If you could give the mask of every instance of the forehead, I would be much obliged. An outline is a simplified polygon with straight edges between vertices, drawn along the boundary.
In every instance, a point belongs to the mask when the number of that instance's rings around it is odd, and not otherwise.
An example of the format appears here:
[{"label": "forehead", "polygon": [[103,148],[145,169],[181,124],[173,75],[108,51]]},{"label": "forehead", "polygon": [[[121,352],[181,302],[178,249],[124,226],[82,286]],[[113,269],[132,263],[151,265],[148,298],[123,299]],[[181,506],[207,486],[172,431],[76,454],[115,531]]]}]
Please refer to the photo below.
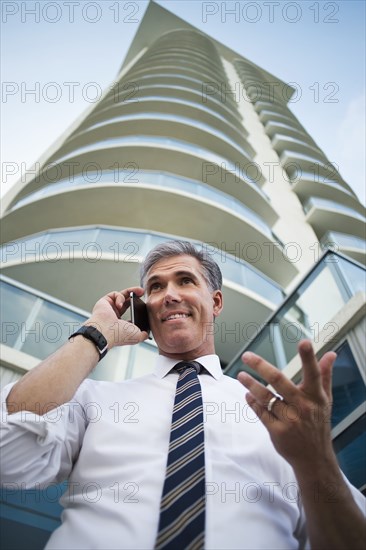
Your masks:
[{"label": "forehead", "polygon": [[204,278],[201,264],[195,257],[188,255],[181,255],[177,256],[174,256],[163,258],[154,264],[147,273],[147,281],[154,277],[164,276],[178,274],[184,272],[189,272],[200,278]]}]

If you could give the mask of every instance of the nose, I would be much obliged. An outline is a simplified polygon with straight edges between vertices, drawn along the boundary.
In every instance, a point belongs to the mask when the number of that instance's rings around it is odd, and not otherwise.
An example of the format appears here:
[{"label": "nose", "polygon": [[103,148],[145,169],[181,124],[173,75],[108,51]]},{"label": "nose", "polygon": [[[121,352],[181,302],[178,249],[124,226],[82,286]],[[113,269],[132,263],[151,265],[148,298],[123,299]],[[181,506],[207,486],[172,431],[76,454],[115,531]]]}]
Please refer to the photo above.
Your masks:
[{"label": "nose", "polygon": [[181,302],[181,298],[179,293],[179,289],[173,284],[169,283],[166,287],[165,291],[164,300],[164,304],[177,303]]}]

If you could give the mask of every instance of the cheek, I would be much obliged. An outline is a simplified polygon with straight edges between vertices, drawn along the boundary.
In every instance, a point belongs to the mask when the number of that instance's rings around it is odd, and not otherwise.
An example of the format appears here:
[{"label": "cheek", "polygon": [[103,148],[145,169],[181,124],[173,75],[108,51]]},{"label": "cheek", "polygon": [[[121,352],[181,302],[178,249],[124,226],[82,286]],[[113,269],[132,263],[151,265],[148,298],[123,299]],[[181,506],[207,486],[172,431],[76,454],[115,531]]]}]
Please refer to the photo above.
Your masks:
[{"label": "cheek", "polygon": [[157,322],[157,317],[161,308],[161,301],[154,296],[154,297],[148,299],[146,302],[147,309],[151,325],[152,324],[156,324]]}]

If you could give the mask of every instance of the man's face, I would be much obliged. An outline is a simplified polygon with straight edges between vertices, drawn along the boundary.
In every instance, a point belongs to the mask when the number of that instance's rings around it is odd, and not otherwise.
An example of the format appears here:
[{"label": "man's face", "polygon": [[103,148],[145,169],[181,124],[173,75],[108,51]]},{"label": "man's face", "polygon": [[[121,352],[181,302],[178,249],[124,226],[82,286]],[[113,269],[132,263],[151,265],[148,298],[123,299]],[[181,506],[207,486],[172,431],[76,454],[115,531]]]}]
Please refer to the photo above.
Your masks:
[{"label": "man's face", "polygon": [[201,263],[191,255],[179,255],[163,259],[153,265],[148,273],[146,283],[147,306],[149,314],[151,328],[160,353],[169,357],[190,360],[200,356],[214,353],[213,318],[219,315],[223,306],[222,293],[218,290],[212,292],[208,289],[206,281],[202,273]]}]

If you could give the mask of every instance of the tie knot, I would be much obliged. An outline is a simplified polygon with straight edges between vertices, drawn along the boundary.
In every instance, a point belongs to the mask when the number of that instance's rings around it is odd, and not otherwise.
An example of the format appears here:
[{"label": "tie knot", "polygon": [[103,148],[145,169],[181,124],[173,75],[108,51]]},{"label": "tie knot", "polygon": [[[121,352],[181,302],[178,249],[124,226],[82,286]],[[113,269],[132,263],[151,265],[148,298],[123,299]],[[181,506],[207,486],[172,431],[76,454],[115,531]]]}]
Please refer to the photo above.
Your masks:
[{"label": "tie knot", "polygon": [[200,363],[199,363],[195,361],[181,361],[174,366],[174,370],[175,370],[180,374],[189,368],[193,368],[196,372],[198,374],[202,373],[203,367]]}]

